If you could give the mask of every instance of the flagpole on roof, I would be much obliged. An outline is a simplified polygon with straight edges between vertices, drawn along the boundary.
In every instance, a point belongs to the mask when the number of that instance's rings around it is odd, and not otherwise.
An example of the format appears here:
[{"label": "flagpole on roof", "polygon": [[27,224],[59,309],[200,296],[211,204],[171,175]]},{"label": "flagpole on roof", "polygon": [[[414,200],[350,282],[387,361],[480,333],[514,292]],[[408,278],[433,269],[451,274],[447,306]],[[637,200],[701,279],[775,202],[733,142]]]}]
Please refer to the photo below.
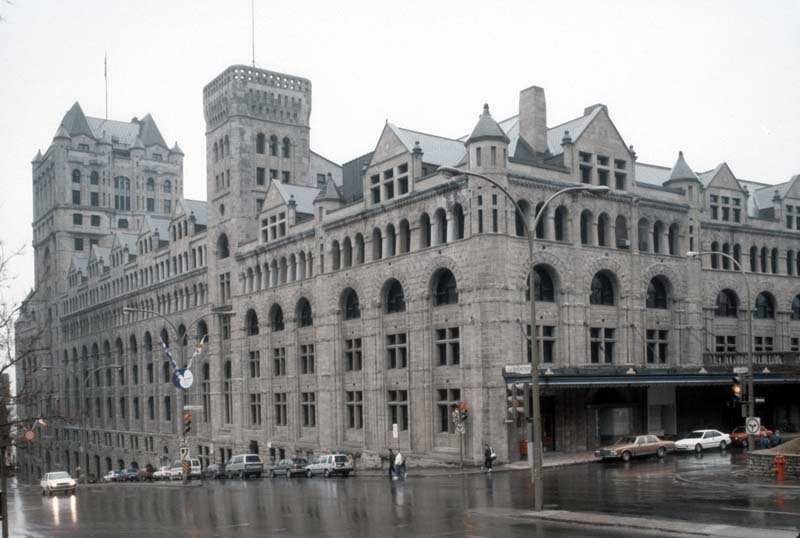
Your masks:
[{"label": "flagpole on roof", "polygon": [[104,68],[105,90],[105,119],[108,120],[108,88],[107,65],[107,51],[104,55]]}]

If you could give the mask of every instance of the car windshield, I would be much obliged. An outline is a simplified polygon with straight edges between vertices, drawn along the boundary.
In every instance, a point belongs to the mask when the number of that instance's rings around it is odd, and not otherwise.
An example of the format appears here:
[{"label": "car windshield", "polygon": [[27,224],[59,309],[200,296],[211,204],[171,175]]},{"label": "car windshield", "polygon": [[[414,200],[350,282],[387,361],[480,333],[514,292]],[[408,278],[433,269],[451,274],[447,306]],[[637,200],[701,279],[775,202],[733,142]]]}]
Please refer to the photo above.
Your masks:
[{"label": "car windshield", "polygon": [[260,457],[256,455],[252,455],[250,456],[246,456],[246,462],[253,463],[260,463]]},{"label": "car windshield", "polygon": [[636,439],[636,437],[632,436],[625,436],[621,438],[614,444],[620,445],[627,444],[631,444],[635,443]]},{"label": "car windshield", "polygon": [[65,479],[69,479],[71,478],[69,474],[65,472],[57,472],[53,473],[50,473],[50,477],[49,478],[50,480]]},{"label": "car windshield", "polygon": [[307,460],[302,458],[296,458],[292,461],[296,464],[306,464],[307,462]]},{"label": "car windshield", "polygon": [[336,462],[343,463],[347,461],[347,457],[343,455],[339,455],[334,458]]},{"label": "car windshield", "polygon": [[689,433],[686,437],[686,439],[696,439],[701,438],[704,432],[702,431],[696,431]]}]

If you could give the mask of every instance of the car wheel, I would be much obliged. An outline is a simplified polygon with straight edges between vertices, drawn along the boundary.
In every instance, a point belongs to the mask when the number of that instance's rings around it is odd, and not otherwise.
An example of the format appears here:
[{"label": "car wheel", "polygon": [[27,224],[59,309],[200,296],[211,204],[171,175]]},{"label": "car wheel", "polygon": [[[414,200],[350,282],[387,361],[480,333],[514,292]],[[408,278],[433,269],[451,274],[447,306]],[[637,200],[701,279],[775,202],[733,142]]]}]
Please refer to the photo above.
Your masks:
[{"label": "car wheel", "polygon": [[702,453],[703,449],[702,445],[699,443],[695,445],[694,449],[697,454]]},{"label": "car wheel", "polygon": [[342,474],[342,475],[344,478],[348,478],[350,473],[349,471],[344,471]]},{"label": "car wheel", "polygon": [[659,459],[663,459],[666,455],[666,449],[663,447],[659,447],[656,454]]},{"label": "car wheel", "polygon": [[325,478],[331,478],[332,475],[331,474],[330,470],[326,469],[325,468],[324,474]]},{"label": "car wheel", "polygon": [[720,445],[720,449],[721,451],[725,451],[727,447],[727,445],[725,441],[721,441]]},{"label": "car wheel", "polygon": [[310,469],[306,471],[306,474],[307,478],[312,478],[313,476],[313,474],[311,470]]},{"label": "car wheel", "polygon": [[622,455],[622,461],[627,462],[629,462],[631,459],[632,455],[629,451],[625,451]]},{"label": "car wheel", "polygon": [[261,477],[262,479],[262,473],[260,472],[255,474],[255,477],[260,479]]},{"label": "car wheel", "polygon": [[288,478],[292,478],[292,473],[290,469],[287,469],[286,472],[286,477]]}]

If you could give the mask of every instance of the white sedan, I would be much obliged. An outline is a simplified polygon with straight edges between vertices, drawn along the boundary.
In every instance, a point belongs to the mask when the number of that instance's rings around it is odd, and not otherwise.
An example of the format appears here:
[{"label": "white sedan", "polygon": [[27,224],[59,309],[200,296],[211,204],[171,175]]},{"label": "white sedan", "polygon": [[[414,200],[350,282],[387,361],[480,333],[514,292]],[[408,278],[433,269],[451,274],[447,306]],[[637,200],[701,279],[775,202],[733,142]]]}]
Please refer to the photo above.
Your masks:
[{"label": "white sedan", "polygon": [[154,473],[153,478],[156,480],[171,480],[171,472],[169,466],[162,466]]},{"label": "white sedan", "polygon": [[729,435],[716,430],[697,430],[690,433],[684,438],[675,442],[675,451],[694,451],[699,454],[704,450],[718,448],[724,451],[731,443],[731,439]]},{"label": "white sedan", "polygon": [[52,495],[59,492],[76,493],[77,483],[67,472],[51,472],[45,474],[40,483],[42,490],[42,495]]}]

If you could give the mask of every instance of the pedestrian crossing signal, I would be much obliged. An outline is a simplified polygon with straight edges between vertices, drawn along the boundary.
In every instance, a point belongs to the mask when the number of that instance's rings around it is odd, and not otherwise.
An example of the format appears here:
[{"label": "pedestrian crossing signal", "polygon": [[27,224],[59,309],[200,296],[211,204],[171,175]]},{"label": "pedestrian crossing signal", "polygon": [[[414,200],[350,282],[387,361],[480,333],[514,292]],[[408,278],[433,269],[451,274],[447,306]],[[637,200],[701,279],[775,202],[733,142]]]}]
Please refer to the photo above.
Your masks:
[{"label": "pedestrian crossing signal", "polygon": [[732,378],[733,384],[731,388],[734,400],[736,403],[740,403],[742,400],[743,393],[742,380],[738,375]]}]

